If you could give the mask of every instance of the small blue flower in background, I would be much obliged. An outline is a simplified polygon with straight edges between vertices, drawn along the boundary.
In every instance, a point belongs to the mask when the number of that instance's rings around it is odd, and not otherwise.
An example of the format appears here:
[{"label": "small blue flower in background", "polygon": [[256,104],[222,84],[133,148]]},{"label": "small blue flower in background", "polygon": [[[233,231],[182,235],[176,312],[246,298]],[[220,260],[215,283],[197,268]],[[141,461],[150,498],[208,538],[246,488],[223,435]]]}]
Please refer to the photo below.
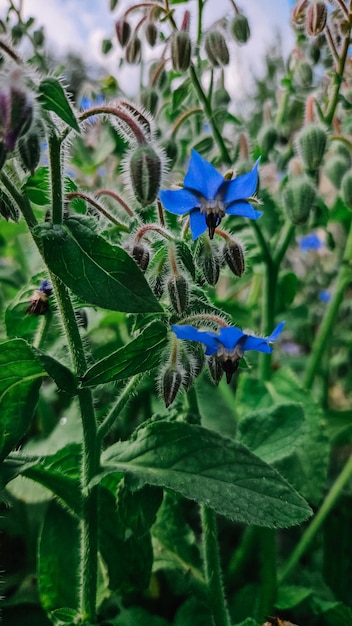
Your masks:
[{"label": "small blue flower in background", "polygon": [[331,296],[330,292],[326,290],[323,290],[319,292],[318,296],[320,301],[324,303],[330,302]]},{"label": "small blue flower in background", "polygon": [[248,200],[256,191],[258,180],[258,159],[252,171],[232,180],[227,180],[208,162],[199,155],[196,151],[192,150],[189,168],[184,180],[184,188],[177,190],[165,190],[160,192],[160,199],[167,211],[177,215],[190,214],[190,225],[192,236],[194,240],[204,233],[207,228],[211,239],[225,214],[246,217],[256,220],[263,214],[253,209]]},{"label": "small blue flower in background", "polygon": [[305,252],[307,252],[313,250],[317,250],[321,249],[324,245],[323,241],[322,241],[316,233],[309,233],[309,234],[300,238],[299,243],[300,249]]},{"label": "small blue flower in background", "polygon": [[272,352],[272,347],[268,344],[274,341],[280,336],[285,322],[281,322],[268,337],[257,337],[246,334],[238,328],[234,327],[223,327],[218,334],[211,331],[201,331],[190,325],[173,325],[172,329],[178,338],[181,339],[202,342],[206,347],[205,355],[210,356],[216,355],[220,361],[221,366],[226,375],[227,383],[230,383],[232,376],[238,367],[239,361],[244,355],[244,351],[255,350],[261,352],[268,353]]}]

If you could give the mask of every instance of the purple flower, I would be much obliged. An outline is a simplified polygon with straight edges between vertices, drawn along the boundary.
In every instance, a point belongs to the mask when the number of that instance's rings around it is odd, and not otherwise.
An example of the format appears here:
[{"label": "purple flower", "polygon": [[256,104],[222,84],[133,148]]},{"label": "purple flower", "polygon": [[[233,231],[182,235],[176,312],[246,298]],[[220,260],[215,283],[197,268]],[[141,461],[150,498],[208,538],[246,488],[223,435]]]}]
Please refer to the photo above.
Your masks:
[{"label": "purple flower", "polygon": [[216,355],[220,362],[221,367],[225,371],[227,382],[230,383],[233,373],[237,370],[240,359],[244,356],[244,352],[251,350],[256,350],[260,352],[268,353],[272,353],[272,347],[268,344],[274,341],[280,336],[285,322],[281,322],[267,338],[257,337],[246,334],[238,328],[234,327],[225,327],[221,328],[219,333],[208,331],[201,331],[190,325],[173,325],[172,328],[174,332],[179,339],[202,342],[206,347],[205,355],[210,356]]},{"label": "purple flower", "polygon": [[252,197],[256,190],[258,182],[258,159],[252,171],[232,180],[227,180],[208,162],[199,155],[196,151],[192,150],[189,168],[184,180],[184,188],[177,190],[165,190],[160,192],[160,199],[167,211],[177,215],[189,213],[191,233],[194,240],[204,233],[207,228],[211,239],[225,214],[246,217],[256,220],[263,214],[253,209],[248,200]]}]

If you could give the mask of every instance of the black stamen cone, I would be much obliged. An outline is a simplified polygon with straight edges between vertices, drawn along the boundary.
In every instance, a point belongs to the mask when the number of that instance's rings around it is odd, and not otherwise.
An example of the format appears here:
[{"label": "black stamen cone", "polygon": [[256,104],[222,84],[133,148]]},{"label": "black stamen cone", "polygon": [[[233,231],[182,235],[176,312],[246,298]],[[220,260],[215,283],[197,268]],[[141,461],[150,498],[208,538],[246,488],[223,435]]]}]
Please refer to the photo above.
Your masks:
[{"label": "black stamen cone", "polygon": [[239,359],[234,360],[230,359],[226,359],[226,360],[221,362],[221,366],[224,372],[225,372],[227,384],[230,384],[233,374],[237,371],[239,363]]},{"label": "black stamen cone", "polygon": [[206,223],[208,227],[209,235],[210,239],[213,239],[215,231],[215,230],[219,225],[221,221],[221,217],[217,214],[213,213],[210,213],[206,215]]}]

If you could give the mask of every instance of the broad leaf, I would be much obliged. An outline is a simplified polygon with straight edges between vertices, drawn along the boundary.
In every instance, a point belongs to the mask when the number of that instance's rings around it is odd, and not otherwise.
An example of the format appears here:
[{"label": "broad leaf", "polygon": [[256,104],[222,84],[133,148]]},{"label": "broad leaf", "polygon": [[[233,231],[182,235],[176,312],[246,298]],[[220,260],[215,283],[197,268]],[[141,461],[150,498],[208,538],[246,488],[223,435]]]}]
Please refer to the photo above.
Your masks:
[{"label": "broad leaf", "polygon": [[79,522],[53,500],[49,505],[40,539],[38,558],[38,578],[40,598],[44,609],[50,611],[64,607],[76,609],[78,601],[78,586],[77,573],[79,569]]},{"label": "broad leaf", "polygon": [[43,166],[36,170],[33,176],[29,176],[24,184],[22,188],[24,193],[31,202],[40,206],[44,206],[50,203],[49,169],[47,166]]},{"label": "broad leaf", "polygon": [[37,401],[42,378],[45,373],[42,367],[35,357],[29,345],[23,339],[12,339],[0,345],[0,460],[6,457],[28,430]]},{"label": "broad leaf", "polygon": [[226,517],[243,523],[275,528],[291,526],[300,523],[310,516],[311,510],[305,501],[286,481],[279,473],[256,456],[241,444],[207,429],[185,423],[157,421],[152,422],[140,429],[130,441],[114,444],[103,455],[103,475],[114,472],[125,472],[128,478],[138,484],[151,484],[169,488],[199,503],[207,505]]},{"label": "broad leaf", "polygon": [[93,230],[91,219],[84,216],[75,216],[66,220],[63,225],[54,225],[46,222],[35,229],[35,236],[49,268],[78,296],[88,303],[116,311],[133,312],[161,312],[161,307],[151,290],[142,272],[135,262],[123,248],[111,244]]},{"label": "broad leaf", "polygon": [[82,382],[84,386],[96,385],[115,380],[120,380],[151,369],[158,365],[160,361],[160,354],[166,343],[166,327],[161,321],[155,321],[146,327],[144,331],[128,344],[119,349],[114,353],[103,359],[91,367],[84,376]]},{"label": "broad leaf", "polygon": [[39,101],[44,109],[55,113],[66,123],[72,128],[77,131],[80,132],[79,126],[71,105],[63,87],[59,81],[53,77],[47,77],[39,84]]},{"label": "broad leaf", "polygon": [[76,392],[77,381],[70,369],[58,361],[52,356],[45,353],[38,349],[34,348],[33,350],[38,359],[39,360],[49,376],[54,380],[59,390],[64,391],[73,396]]}]

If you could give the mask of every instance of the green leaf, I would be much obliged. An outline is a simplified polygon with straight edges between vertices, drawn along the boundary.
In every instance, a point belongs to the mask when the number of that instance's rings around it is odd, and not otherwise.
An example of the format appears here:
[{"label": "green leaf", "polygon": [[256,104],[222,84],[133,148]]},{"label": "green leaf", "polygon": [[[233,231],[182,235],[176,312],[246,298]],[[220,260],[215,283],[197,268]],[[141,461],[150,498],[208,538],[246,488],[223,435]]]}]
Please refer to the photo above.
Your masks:
[{"label": "green leaf", "polygon": [[50,203],[49,171],[49,168],[44,166],[36,169],[34,176],[29,176],[26,181],[22,186],[22,190],[29,200],[35,204],[40,206],[44,206]]},{"label": "green leaf", "polygon": [[67,608],[63,608],[61,609],[57,609],[51,612],[50,616],[54,626],[73,626],[79,622],[79,613],[75,609]]},{"label": "green leaf", "polygon": [[309,506],[278,472],[265,463],[241,444],[207,429],[185,423],[159,421],[150,423],[139,430],[131,441],[114,444],[102,455],[103,475],[115,472],[124,472],[131,481],[135,480],[139,484],[151,484],[169,488],[188,498],[207,505],[226,517],[243,523],[275,528],[285,527],[297,524],[308,518],[311,513]]},{"label": "green leaf", "polygon": [[[238,413],[246,416],[239,421],[239,430],[241,441],[267,462],[274,463],[277,470],[310,502],[318,504],[322,496],[325,485],[329,458],[329,445],[323,413],[307,391],[300,385],[295,376],[289,369],[282,368],[273,374],[271,381],[267,385],[244,374],[240,377],[236,406]],[[299,403],[302,407],[304,419],[299,408],[287,403],[287,397],[294,403]],[[292,432],[294,423],[297,429],[296,433]],[[256,405],[258,410],[253,410]]]},{"label": "green leaf", "polygon": [[123,248],[111,244],[93,231],[91,219],[84,216],[76,216],[67,219],[63,225],[56,225],[49,223],[45,223],[35,228],[34,233],[49,268],[78,296],[88,303],[116,311],[133,312],[160,312],[162,309],[151,290],[142,272],[135,262]]},{"label": "green leaf", "polygon": [[80,556],[79,551],[80,542],[79,537],[79,522],[54,501],[49,504],[40,539],[38,557],[38,574],[39,592],[42,605],[45,610],[50,611],[64,607],[75,609],[78,603],[78,586],[77,573],[79,569]]},{"label": "green leaf", "polygon": [[135,339],[112,354],[98,362],[89,369],[84,376],[82,382],[83,386],[90,386],[109,382],[115,380],[120,380],[154,368],[160,363],[160,354],[166,343],[166,327],[161,321],[155,321],[146,327]]},{"label": "green leaf", "polygon": [[68,97],[58,79],[51,77],[47,77],[39,84],[39,101],[45,110],[51,111],[55,113],[66,123],[72,128],[78,132],[80,132],[79,126]]},{"label": "green leaf", "polygon": [[161,617],[153,615],[147,612],[144,608],[136,607],[131,607],[127,609],[123,609],[117,617],[108,622],[113,626],[169,626],[169,622]]},{"label": "green leaf", "polygon": [[298,586],[292,585],[284,585],[279,587],[275,604],[276,609],[281,610],[289,610],[297,606],[303,602],[307,599],[312,596],[312,589],[305,587]]},{"label": "green leaf", "polygon": [[29,345],[23,339],[13,339],[0,344],[0,460],[6,457],[28,430],[34,410],[38,400],[39,390],[44,372],[42,367],[35,357]]},{"label": "green leaf", "polygon": [[71,395],[75,395],[77,387],[77,383],[75,375],[71,371],[71,370],[51,356],[38,349],[33,348],[34,353],[47,373],[55,382],[59,390],[61,390]]}]

